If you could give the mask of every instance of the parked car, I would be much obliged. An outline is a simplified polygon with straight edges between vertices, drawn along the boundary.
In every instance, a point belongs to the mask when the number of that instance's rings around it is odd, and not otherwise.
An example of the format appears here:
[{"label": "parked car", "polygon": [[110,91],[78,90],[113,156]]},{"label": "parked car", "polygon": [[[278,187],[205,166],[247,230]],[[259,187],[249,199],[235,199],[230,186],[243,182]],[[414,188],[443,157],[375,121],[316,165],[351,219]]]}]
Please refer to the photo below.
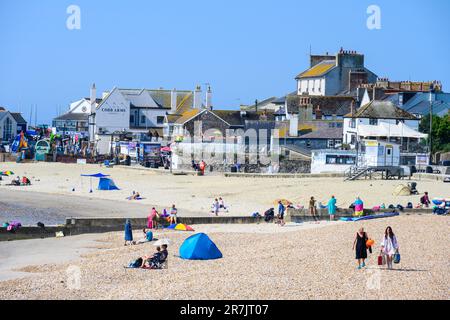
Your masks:
[{"label": "parked car", "polygon": [[441,161],[441,166],[443,166],[450,167],[450,160],[445,160],[447,161]]}]

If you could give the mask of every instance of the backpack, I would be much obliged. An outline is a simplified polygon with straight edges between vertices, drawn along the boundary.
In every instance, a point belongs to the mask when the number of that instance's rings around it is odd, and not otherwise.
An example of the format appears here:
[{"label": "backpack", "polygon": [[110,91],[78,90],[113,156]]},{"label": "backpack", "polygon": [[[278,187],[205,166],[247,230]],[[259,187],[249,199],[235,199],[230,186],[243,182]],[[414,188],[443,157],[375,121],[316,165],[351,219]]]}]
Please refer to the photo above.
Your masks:
[{"label": "backpack", "polygon": [[133,268],[140,268],[142,264],[143,260],[142,258],[139,258],[134,261],[135,262],[130,263],[130,267]]}]

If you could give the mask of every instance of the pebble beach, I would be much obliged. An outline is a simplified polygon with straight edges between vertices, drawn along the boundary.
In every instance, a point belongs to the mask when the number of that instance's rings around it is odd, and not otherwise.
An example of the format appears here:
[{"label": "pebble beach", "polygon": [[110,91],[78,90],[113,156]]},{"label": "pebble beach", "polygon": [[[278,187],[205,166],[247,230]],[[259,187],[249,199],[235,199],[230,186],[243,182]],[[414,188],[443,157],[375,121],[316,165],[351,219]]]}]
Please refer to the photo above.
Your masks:
[{"label": "pebble beach", "polygon": [[[404,215],[394,218],[352,223],[337,222],[309,223],[280,227],[273,224],[245,225],[195,225],[196,232],[206,232],[223,253],[223,259],[211,261],[186,261],[177,257],[180,244],[193,233],[170,231],[155,231],[156,238],[170,238],[168,270],[124,269],[125,265],[140,256],[154,252],[154,246],[150,244],[123,247],[123,233],[119,232],[99,235],[91,250],[68,262],[26,266],[17,270],[32,275],[28,277],[0,282],[0,299],[130,299],[134,300],[197,299],[274,299],[279,300],[312,299],[350,299],[355,300],[378,299],[398,300],[405,299],[449,299],[450,276],[449,223],[448,218],[428,215]],[[391,225],[399,240],[402,261],[393,271],[377,266],[378,246],[387,225]],[[357,270],[352,245],[355,234],[363,226],[376,243],[374,253],[369,256],[368,268]],[[72,270],[80,270],[79,286],[74,288],[70,276]],[[134,236],[140,237],[138,229]]]}]

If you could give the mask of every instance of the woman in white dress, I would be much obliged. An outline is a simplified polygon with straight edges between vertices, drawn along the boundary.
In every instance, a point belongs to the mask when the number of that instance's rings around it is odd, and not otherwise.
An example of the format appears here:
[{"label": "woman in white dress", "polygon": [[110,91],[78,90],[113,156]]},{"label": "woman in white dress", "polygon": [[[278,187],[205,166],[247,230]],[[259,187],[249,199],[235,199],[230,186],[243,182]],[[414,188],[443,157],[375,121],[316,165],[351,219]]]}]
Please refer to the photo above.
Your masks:
[{"label": "woman in white dress", "polygon": [[396,237],[391,227],[387,227],[385,234],[382,241],[381,242],[381,253],[385,255],[388,269],[392,269],[393,267],[393,263],[394,255],[398,252],[399,248],[398,242]]}]

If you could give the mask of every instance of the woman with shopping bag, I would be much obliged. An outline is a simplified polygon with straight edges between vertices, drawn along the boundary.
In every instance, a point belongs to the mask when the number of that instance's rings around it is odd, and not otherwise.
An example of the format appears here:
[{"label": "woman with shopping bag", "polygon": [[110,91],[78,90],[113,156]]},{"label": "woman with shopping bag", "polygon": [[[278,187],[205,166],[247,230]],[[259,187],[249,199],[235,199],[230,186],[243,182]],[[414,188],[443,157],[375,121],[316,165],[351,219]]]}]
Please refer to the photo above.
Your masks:
[{"label": "woman with shopping bag", "polygon": [[397,239],[391,227],[387,227],[382,241],[381,242],[381,253],[385,258],[388,269],[393,269],[393,264],[395,258],[395,263],[399,263],[400,261],[399,247]]}]

